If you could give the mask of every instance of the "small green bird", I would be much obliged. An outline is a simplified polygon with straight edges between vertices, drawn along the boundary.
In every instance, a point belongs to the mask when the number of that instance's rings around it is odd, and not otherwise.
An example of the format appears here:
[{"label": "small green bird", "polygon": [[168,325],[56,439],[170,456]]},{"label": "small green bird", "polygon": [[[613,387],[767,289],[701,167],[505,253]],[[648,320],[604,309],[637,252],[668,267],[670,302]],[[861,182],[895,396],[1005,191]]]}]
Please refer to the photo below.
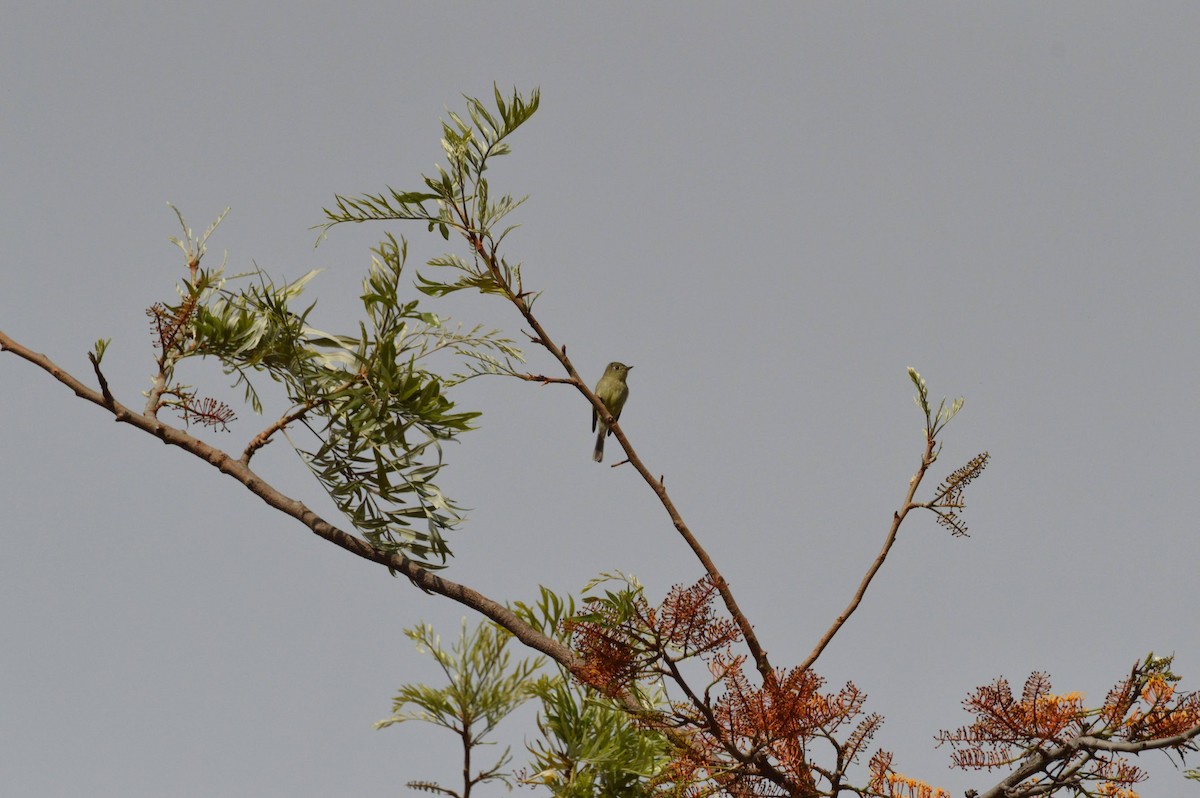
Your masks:
[{"label": "small green bird", "polygon": [[[615,420],[619,420],[620,415],[629,393],[626,381],[629,370],[633,367],[617,362],[610,362],[607,367],[604,374],[595,387],[595,393]],[[605,437],[612,432],[593,407],[592,422],[593,432],[599,428],[592,459],[596,462],[602,462]]]}]

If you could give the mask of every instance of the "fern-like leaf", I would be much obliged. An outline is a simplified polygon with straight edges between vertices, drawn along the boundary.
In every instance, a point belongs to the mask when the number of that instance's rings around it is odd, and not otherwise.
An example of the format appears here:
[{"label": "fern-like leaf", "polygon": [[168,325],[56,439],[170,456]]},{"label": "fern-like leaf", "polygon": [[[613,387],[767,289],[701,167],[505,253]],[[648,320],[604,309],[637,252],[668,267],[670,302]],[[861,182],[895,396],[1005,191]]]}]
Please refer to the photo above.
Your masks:
[{"label": "fern-like leaf", "polygon": [[987,451],[977,455],[966,464],[953,472],[939,485],[932,500],[927,506],[936,514],[938,523],[950,530],[954,536],[969,536],[969,531],[959,513],[965,509],[964,489],[981,474],[989,461],[990,455]]}]

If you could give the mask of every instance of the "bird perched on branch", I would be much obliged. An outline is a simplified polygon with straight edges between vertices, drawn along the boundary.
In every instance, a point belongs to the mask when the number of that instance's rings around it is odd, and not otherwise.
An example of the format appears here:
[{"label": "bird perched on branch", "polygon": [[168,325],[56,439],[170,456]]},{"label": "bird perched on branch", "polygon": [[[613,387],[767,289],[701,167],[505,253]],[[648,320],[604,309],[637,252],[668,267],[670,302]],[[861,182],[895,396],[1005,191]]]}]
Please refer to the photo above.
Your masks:
[{"label": "bird perched on branch", "polygon": [[[614,419],[618,421],[629,392],[626,380],[629,370],[633,367],[617,362],[610,362],[594,391]],[[605,437],[612,432],[593,407],[592,422],[592,431],[598,430],[593,456],[594,462],[602,462]]]}]

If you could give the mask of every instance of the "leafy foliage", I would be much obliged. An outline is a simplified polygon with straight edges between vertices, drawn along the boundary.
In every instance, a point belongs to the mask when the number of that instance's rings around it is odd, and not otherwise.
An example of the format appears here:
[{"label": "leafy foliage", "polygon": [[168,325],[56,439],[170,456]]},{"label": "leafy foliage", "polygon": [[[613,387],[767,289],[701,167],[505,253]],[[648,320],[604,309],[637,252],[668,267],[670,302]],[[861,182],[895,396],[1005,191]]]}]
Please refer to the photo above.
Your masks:
[{"label": "leafy foliage", "polygon": [[[968,528],[961,514],[965,507],[964,491],[967,486],[982,474],[990,459],[989,452],[982,452],[947,477],[936,490],[933,499],[918,505],[932,511],[937,516],[937,522],[959,538],[969,536]],[[964,401],[961,397],[952,401],[948,407],[943,397],[935,411],[931,405],[925,380],[914,368],[909,367],[907,371],[917,391],[914,401],[925,416],[924,432],[929,447],[925,464],[927,468],[937,460],[941,448],[940,443],[934,446],[941,432],[962,408]]]},{"label": "leafy foliage", "polygon": [[527,784],[546,787],[557,798],[634,798],[658,794],[664,771],[669,764],[669,745],[664,737],[640,725],[623,709],[597,691],[561,675],[538,683],[533,691],[542,702],[536,725],[542,737],[530,743],[529,751],[533,759],[522,780]]},{"label": "leafy foliage", "polygon": [[[199,259],[215,225],[199,240],[185,227],[185,239],[177,242],[189,254],[189,277],[180,288],[178,304],[157,304],[149,310],[159,352],[160,381],[150,393],[152,406],[175,406],[187,417],[223,425],[232,419],[232,411],[210,399],[198,399],[190,387],[174,382],[176,364],[189,357],[215,357],[257,413],[264,405],[253,377],[264,374],[283,386],[291,406],[271,432],[304,425],[315,442],[288,436],[336,505],[377,549],[401,552],[428,567],[440,567],[452,555],[444,534],[462,522],[462,511],[434,482],[442,466],[442,444],[469,430],[478,413],[458,411],[446,390],[466,378],[495,371],[522,354],[509,339],[477,327],[464,332],[400,296],[406,246],[389,235],[375,250],[362,292],[364,319],[355,335],[325,333],[307,324],[315,305],[296,307],[315,270],[291,282],[276,285],[261,271],[226,279],[223,268],[204,270]],[[463,371],[446,379],[424,364],[438,354],[449,356]]]},{"label": "leafy foliage", "polygon": [[512,635],[494,624],[484,623],[469,631],[464,617],[459,638],[448,653],[442,648],[440,639],[427,623],[404,631],[417,644],[418,650],[431,656],[439,665],[447,679],[446,686],[436,688],[421,684],[403,684],[393,701],[393,715],[374,724],[377,729],[412,720],[424,721],[444,728],[454,733],[463,746],[465,782],[461,794],[433,782],[421,781],[408,782],[410,788],[466,798],[474,786],[491,781],[510,782],[503,769],[511,758],[507,748],[491,766],[471,774],[472,754],[510,713],[534,694],[535,672],[539,665],[535,659],[524,659],[514,663],[508,650]]},{"label": "leafy foliage", "polygon": [[918,393],[914,400],[918,407],[923,412],[925,419],[925,433],[931,439],[936,439],[948,423],[954,418],[964,405],[964,401],[961,397],[952,401],[948,408],[944,398],[940,401],[936,410],[932,409],[925,380],[914,368],[910,367],[906,370]]},{"label": "leafy foliage", "polygon": [[531,306],[534,298],[524,292],[519,264],[512,264],[497,254],[500,244],[516,226],[498,227],[525,199],[505,194],[494,198],[485,175],[490,159],[510,153],[506,139],[536,112],[541,98],[535,89],[527,99],[515,92],[507,100],[497,87],[494,91],[495,113],[478,99],[466,97],[468,122],[452,111],[448,122],[443,122],[441,144],[448,161],[446,168],[438,164],[436,176],[423,175],[426,191],[397,191],[389,188],[384,192],[356,197],[336,196],[336,208],[325,210],[327,220],[321,227],[323,237],[334,225],[374,221],[405,220],[425,222],[429,230],[437,229],[445,240],[453,230],[465,238],[471,250],[471,261],[449,253],[429,261],[429,265],[459,273],[449,281],[419,275],[418,289],[429,296],[443,296],[464,289],[474,289],[486,294],[509,295],[510,291]]},{"label": "leafy foliage", "polygon": [[[542,701],[536,724],[541,736],[527,746],[533,759],[522,775],[523,783],[544,786],[557,798],[636,798],[660,794],[669,774],[671,745],[665,737],[642,719],[636,718],[604,691],[576,680],[561,667],[557,676],[539,681],[532,691]],[[514,610],[532,627],[566,641],[570,638],[572,625],[577,616],[574,598],[564,600],[543,586],[537,604],[515,603]],[[662,695],[643,697],[649,716],[662,704]]]}]

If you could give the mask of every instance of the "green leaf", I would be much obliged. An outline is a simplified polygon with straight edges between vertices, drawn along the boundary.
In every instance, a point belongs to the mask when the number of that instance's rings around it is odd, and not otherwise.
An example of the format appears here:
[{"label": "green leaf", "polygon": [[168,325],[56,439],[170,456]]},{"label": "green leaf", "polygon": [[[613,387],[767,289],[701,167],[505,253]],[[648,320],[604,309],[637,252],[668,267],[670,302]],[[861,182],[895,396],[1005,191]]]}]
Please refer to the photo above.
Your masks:
[{"label": "green leaf", "polygon": [[111,343],[111,339],[99,339],[94,343],[92,351],[95,357],[95,362],[96,366],[99,366],[110,343]]}]

